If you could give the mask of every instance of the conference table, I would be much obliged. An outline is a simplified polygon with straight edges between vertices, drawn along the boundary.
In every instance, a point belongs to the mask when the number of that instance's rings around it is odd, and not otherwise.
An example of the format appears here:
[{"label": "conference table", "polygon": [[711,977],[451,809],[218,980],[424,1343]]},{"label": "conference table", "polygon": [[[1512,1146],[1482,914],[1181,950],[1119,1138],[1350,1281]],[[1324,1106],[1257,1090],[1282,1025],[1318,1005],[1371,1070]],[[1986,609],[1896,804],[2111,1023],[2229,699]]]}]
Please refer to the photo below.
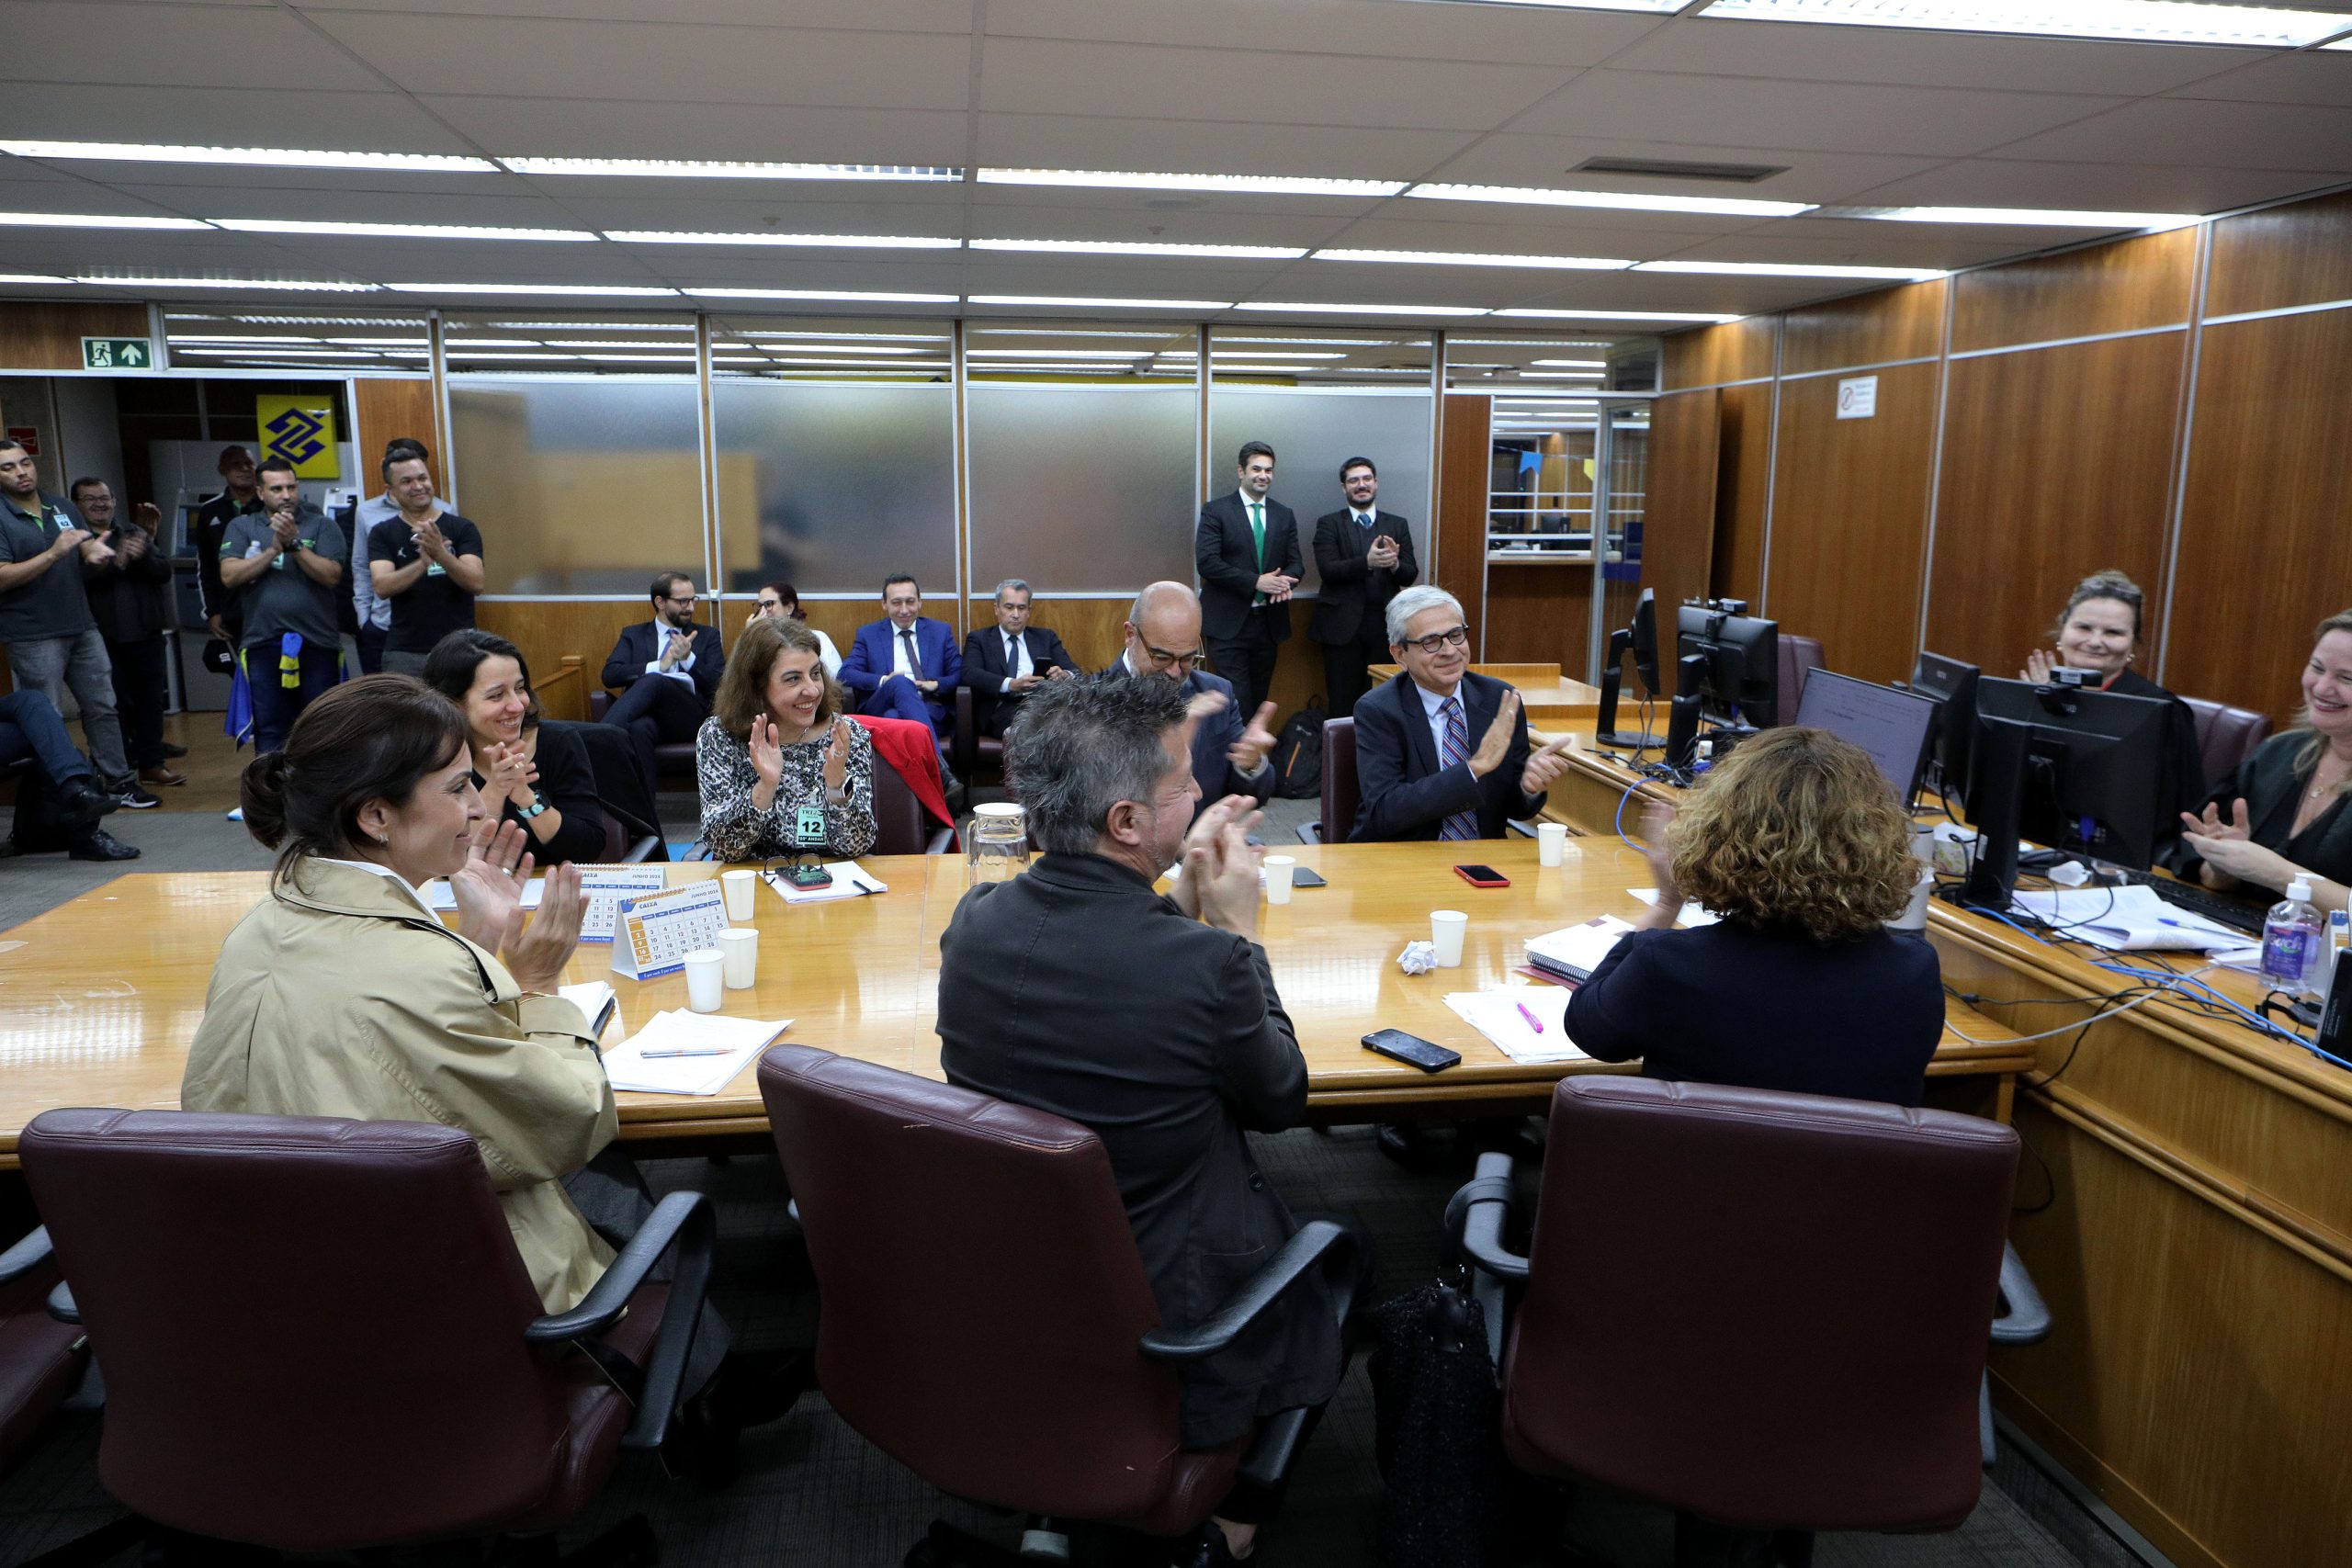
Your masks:
[{"label": "conference table", "polygon": [[[2026,1035],[2035,1061],[2020,1075],[2013,1121],[2025,1143],[2012,1237],[2052,1309],[2053,1331],[2041,1345],[1996,1349],[1992,1366],[1998,1408],[2181,1567],[2295,1568],[2352,1562],[2352,1072],[2235,1018],[2165,998],[2122,1009],[2112,999],[2131,983],[2117,966],[2196,968],[2198,961],[2099,953],[2080,942],[2048,940],[1938,900],[1927,927],[1948,983]],[[1546,817],[1568,824],[1588,850],[1638,832],[1643,803],[1680,794],[1593,744],[1586,726],[1547,795]],[[2223,998],[2258,1008],[2265,991],[2250,975],[2225,970],[2203,977]]]}]

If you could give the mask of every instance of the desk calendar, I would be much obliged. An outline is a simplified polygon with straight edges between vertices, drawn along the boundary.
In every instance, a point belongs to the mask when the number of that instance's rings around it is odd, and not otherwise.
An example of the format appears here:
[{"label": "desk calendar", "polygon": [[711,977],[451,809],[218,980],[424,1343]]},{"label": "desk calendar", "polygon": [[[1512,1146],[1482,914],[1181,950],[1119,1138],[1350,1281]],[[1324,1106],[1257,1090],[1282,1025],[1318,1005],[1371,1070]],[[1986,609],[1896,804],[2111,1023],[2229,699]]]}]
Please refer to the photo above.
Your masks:
[{"label": "desk calendar", "polygon": [[682,971],[685,953],[718,945],[718,934],[728,927],[722,891],[717,880],[706,880],[670,889],[619,899],[614,933],[611,969],[631,978],[644,979]]},{"label": "desk calendar", "polygon": [[584,904],[580,940],[584,942],[612,942],[620,901],[662,890],[664,886],[664,870],[657,864],[581,865],[581,889]]}]

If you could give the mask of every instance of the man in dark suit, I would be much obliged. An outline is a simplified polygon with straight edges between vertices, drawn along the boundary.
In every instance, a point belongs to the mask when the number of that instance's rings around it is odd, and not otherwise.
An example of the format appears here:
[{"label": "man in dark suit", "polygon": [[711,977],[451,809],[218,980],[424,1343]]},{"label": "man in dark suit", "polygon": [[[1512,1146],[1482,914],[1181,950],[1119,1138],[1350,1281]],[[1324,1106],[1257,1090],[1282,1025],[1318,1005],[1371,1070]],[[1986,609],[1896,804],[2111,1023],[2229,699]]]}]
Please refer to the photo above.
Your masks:
[{"label": "man in dark suit", "polygon": [[619,693],[603,721],[628,728],[634,738],[649,792],[655,787],[654,754],[657,744],[692,741],[708,714],[723,671],[725,655],[720,634],[714,626],[697,624],[694,618],[699,599],[693,581],[683,573],[665,571],[654,576],[650,590],[654,619],[623,628],[602,672],[603,684]]},{"label": "man in dark suit", "polygon": [[1368,664],[1385,660],[1388,644],[1384,612],[1397,592],[1417,582],[1419,573],[1408,519],[1377,508],[1377,469],[1369,457],[1354,457],[1343,463],[1340,477],[1348,505],[1317,519],[1313,545],[1320,576],[1317,604],[1309,626],[1308,637],[1323,647],[1329,716],[1349,716],[1369,686]]},{"label": "man in dark suit", "polygon": [[900,573],[887,580],[882,592],[886,618],[859,627],[837,673],[841,683],[859,698],[859,713],[905,718],[928,724],[942,738],[953,728],[948,696],[960,678],[962,665],[951,626],[922,615],[919,584],[913,577]]},{"label": "man in dark suit", "polygon": [[1532,755],[1519,694],[1503,682],[1470,672],[1465,614],[1453,596],[1436,587],[1415,587],[1396,594],[1386,609],[1392,651],[1406,671],[1364,695],[1354,713],[1361,805],[1351,841],[1503,838],[1509,819],[1526,819],[1542,808],[1548,784],[1566,765],[1556,753],[1566,738]]},{"label": "man in dark suit", "polygon": [[1069,679],[1080,673],[1055,631],[1030,626],[1032,592],[1027,581],[1010,578],[998,585],[993,598],[997,626],[974,630],[966,639],[960,683],[975,692],[975,719],[981,734],[1000,738],[1019,710],[1022,701],[1046,681]]},{"label": "man in dark suit", "polygon": [[[1306,1068],[1255,932],[1260,897],[1256,861],[1244,837],[1258,817],[1246,799],[1225,798],[1198,816],[1187,731],[1195,721],[1182,689],[1170,681],[1096,679],[1054,683],[1031,695],[1008,739],[1008,776],[1042,856],[1023,875],[965,894],[941,940],[938,1021],[942,1066],[951,1083],[1084,1123],[1102,1140],[1162,1321],[1179,1331],[1200,1324],[1295,1234],[1300,1224],[1260,1172],[1244,1133],[1294,1127],[1306,1109]],[[1232,1441],[1276,1412],[1327,1403],[1346,1364],[1340,1326],[1356,1283],[1351,1259],[1328,1258],[1329,1271],[1304,1279],[1224,1354],[1182,1367],[1181,1444],[1193,1450]],[[1216,1509],[1227,1549],[1242,1551],[1273,1499],[1238,1486]],[[1166,897],[1152,883],[1181,858],[1185,872]]]},{"label": "man in dark suit", "polygon": [[1220,674],[1232,683],[1238,710],[1252,713],[1271,691],[1279,645],[1289,637],[1288,602],[1305,572],[1293,511],[1268,497],[1275,468],[1275,452],[1263,442],[1250,442],[1238,453],[1239,489],[1204,505],[1197,525],[1195,553],[1207,653]]},{"label": "man in dark suit", "polygon": [[1200,670],[1202,611],[1200,602],[1188,586],[1171,581],[1148,584],[1134,602],[1123,628],[1123,655],[1105,673],[1116,677],[1165,679],[1182,687],[1199,718],[1190,737],[1192,763],[1202,808],[1226,795],[1240,795],[1262,803],[1272,791],[1274,774],[1268,760],[1275,739],[1268,727],[1274,711],[1270,702],[1246,718],[1227,681]]}]

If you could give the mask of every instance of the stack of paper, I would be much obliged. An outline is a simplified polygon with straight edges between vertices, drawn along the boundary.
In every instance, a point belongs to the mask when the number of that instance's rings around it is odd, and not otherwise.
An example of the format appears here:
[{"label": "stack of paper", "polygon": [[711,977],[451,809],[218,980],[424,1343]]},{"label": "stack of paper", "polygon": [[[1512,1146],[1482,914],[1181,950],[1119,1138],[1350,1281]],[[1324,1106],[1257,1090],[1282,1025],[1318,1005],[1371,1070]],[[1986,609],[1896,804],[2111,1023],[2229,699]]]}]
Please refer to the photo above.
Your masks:
[{"label": "stack of paper", "polygon": [[2167,902],[2151,886],[2133,886],[2015,893],[2014,907],[2091,945],[2112,951],[2178,950],[2211,951],[2244,948],[2250,942],[2246,934]]},{"label": "stack of paper", "polygon": [[1564,1023],[1565,1012],[1572,994],[1565,988],[1549,986],[1514,986],[1477,992],[1447,994],[1445,1003],[1516,1062],[1531,1064],[1589,1059],[1567,1038]]},{"label": "stack of paper", "polygon": [[598,980],[557,987],[557,996],[575,1002],[589,1023],[591,1034],[600,1037],[616,1010],[616,994],[608,983]]},{"label": "stack of paper", "polygon": [[790,1025],[791,1021],[763,1021],[677,1010],[658,1013],[640,1032],[605,1054],[608,1079],[616,1090],[702,1096],[718,1094],[753,1058]]},{"label": "stack of paper", "polygon": [[[436,912],[455,912],[458,908],[453,888],[447,879],[435,879],[429,882],[423,890],[428,908]],[[533,878],[525,886],[518,906],[525,910],[534,910],[538,907],[544,889],[543,879]]]},{"label": "stack of paper", "polygon": [[1524,946],[1528,964],[1548,976],[1580,982],[1589,977],[1622,937],[1634,929],[1627,922],[1612,916],[1601,916],[1578,925],[1528,939]]},{"label": "stack of paper", "polygon": [[884,893],[888,890],[887,885],[853,862],[825,863],[824,868],[833,878],[829,886],[807,889],[794,887],[786,873],[773,871],[764,876],[768,884],[787,904],[800,905]]}]

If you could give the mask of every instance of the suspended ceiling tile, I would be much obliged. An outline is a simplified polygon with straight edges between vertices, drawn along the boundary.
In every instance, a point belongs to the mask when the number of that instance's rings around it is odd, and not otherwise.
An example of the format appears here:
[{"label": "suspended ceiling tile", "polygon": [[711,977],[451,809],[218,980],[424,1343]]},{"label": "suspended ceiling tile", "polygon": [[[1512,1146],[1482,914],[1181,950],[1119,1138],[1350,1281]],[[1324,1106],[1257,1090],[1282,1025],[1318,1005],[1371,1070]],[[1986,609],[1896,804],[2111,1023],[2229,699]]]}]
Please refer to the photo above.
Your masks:
[{"label": "suspended ceiling tile", "polygon": [[1280,7],[1248,0],[992,0],[987,13],[989,38],[1024,37],[1195,47],[1239,52],[1271,51],[1551,65],[1584,65],[1608,58],[1660,25],[1657,15],[1541,10],[1516,7],[1403,5],[1390,0],[1289,0]]},{"label": "suspended ceiling tile", "polygon": [[2255,170],[2335,171],[2352,161],[2352,107],[2264,105],[2198,99],[2167,98],[2141,100],[2066,128],[2017,141],[1997,150],[2002,157],[2076,162],[2137,164],[2164,162]]}]

